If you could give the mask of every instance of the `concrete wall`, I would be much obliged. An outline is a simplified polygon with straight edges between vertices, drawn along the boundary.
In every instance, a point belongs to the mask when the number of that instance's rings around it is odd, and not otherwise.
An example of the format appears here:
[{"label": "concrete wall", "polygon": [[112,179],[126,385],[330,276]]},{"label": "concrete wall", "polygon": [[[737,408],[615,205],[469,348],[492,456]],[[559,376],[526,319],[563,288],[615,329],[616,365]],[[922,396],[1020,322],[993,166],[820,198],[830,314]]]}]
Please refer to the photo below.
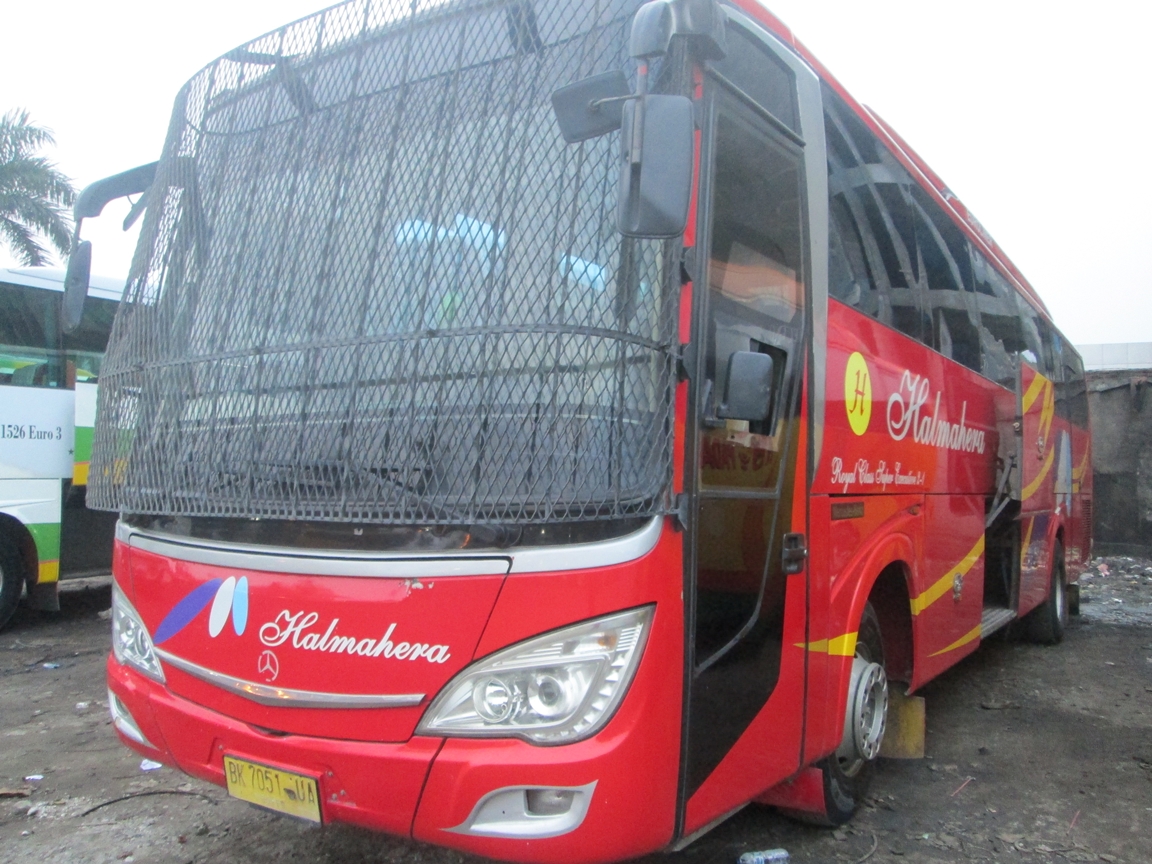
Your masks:
[{"label": "concrete wall", "polygon": [[1090,371],[1086,374],[1093,438],[1094,498],[1094,548],[1097,555],[1128,555],[1152,557],[1152,368],[1109,371]]}]

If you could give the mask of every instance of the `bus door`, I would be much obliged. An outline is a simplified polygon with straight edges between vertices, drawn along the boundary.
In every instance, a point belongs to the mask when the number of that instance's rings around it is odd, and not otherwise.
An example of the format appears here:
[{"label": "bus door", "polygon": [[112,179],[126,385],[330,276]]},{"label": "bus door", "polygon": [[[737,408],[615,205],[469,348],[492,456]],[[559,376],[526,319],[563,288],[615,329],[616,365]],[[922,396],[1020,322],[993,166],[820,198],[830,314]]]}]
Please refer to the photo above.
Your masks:
[{"label": "bus door", "polygon": [[[805,146],[800,132],[796,74],[784,55],[749,29],[728,27],[729,56],[710,70],[705,79],[706,123],[702,156],[702,210],[692,342],[698,353],[691,424],[696,443],[694,463],[687,472],[691,515],[686,535],[688,672],[682,776],[682,836],[691,835],[799,767],[804,698],[803,629],[795,649],[784,647],[785,619],[804,621],[807,584],[799,566],[784,567],[786,541],[803,546],[792,505],[795,481],[807,490],[805,477],[796,477],[802,383],[806,352],[808,246]],[[728,407],[730,375],[735,378],[742,363],[763,364],[754,354],[771,357],[771,388],[761,420],[734,419]]]}]

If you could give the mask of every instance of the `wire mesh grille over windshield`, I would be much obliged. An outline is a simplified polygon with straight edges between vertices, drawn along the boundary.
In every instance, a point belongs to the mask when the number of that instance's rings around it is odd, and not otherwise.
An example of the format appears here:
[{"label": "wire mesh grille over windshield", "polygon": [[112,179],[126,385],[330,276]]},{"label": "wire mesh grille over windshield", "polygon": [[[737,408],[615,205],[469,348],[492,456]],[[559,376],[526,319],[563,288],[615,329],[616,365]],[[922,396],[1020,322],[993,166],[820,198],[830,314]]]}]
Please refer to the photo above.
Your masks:
[{"label": "wire mesh grille over windshield", "polygon": [[608,68],[628,68],[624,38],[639,0],[516,2],[356,0],[288,26],[225,56],[185,85],[177,104],[103,375],[89,501],[95,507],[158,515],[225,516],[405,524],[519,523],[640,516],[667,511],[679,279],[678,244],[622,240],[614,225],[619,134],[571,147],[564,144],[550,108],[551,91]]}]

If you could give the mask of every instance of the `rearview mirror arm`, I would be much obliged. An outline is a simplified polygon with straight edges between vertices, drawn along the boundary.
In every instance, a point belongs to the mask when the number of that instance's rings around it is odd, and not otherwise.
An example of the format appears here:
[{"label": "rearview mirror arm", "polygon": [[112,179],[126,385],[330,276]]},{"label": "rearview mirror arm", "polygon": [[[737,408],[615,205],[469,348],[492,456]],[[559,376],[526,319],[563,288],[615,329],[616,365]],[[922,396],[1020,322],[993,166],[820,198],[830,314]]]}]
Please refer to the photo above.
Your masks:
[{"label": "rearview mirror arm", "polygon": [[[127,196],[146,193],[151,187],[155,179],[158,163],[153,162],[92,183],[77,196],[73,212],[75,225],[64,285],[65,289],[62,322],[64,333],[72,333],[79,324],[90,283],[92,246],[90,242],[81,240],[81,232],[84,219],[98,217],[109,202]],[[146,198],[141,198],[133,206],[123,225],[125,232],[134,224],[147,205]]]}]

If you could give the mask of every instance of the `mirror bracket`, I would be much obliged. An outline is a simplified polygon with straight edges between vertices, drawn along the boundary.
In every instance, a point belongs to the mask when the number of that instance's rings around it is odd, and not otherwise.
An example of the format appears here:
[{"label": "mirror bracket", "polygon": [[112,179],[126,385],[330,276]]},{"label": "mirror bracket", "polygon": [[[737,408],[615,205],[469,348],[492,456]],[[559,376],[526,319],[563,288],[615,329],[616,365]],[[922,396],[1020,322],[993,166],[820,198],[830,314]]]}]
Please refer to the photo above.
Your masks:
[{"label": "mirror bracket", "polygon": [[[98,217],[108,203],[119,198],[147,192],[155,180],[158,163],[153,162],[92,183],[77,196],[73,211],[75,229],[65,277],[62,326],[65,333],[72,333],[80,323],[91,277],[92,243],[81,239],[81,231],[84,219]],[[135,203],[124,224],[126,232],[146,208],[146,198]]]},{"label": "mirror bracket", "polygon": [[632,58],[642,61],[667,54],[673,37],[680,36],[690,38],[701,60],[723,60],[727,53],[724,14],[717,0],[652,0],[638,10],[633,21],[629,47]]}]

